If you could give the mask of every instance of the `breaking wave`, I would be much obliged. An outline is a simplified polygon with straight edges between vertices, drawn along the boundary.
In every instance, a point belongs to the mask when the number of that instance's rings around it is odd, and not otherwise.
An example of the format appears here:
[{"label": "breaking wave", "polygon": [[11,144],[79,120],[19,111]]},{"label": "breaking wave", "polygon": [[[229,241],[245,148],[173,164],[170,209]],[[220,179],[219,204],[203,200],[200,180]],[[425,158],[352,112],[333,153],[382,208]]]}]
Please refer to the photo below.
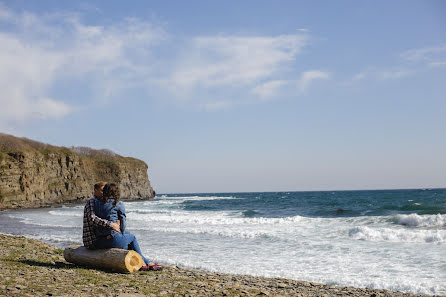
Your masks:
[{"label": "breaking wave", "polygon": [[413,227],[437,227],[446,226],[446,215],[442,214],[430,215],[425,215],[411,214],[407,215],[401,214],[397,214],[394,218],[395,223],[402,225]]},{"label": "breaking wave", "polygon": [[377,228],[373,228],[365,226],[359,226],[361,227],[356,227],[349,230],[349,236],[354,239],[358,240],[373,241],[407,242],[412,243],[436,243],[440,244],[446,242],[446,230],[425,230],[403,229]]}]

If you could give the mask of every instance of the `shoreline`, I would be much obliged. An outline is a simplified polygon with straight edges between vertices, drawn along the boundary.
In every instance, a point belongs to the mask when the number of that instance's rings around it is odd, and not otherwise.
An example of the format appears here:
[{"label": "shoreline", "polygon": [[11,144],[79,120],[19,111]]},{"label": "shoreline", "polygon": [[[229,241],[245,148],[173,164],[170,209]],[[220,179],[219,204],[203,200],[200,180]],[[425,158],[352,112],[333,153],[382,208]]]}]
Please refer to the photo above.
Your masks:
[{"label": "shoreline", "polygon": [[[26,210],[46,208],[59,208],[65,206],[70,206],[85,205],[86,201],[91,198],[86,199],[80,199],[68,200],[60,202],[50,202],[46,203],[42,202],[29,203],[28,205],[24,205],[17,203],[10,204],[6,205],[4,204],[0,204],[0,211],[13,210]],[[151,198],[122,198],[121,201],[126,202],[141,201],[145,201],[154,200],[155,197]]]},{"label": "shoreline", "polygon": [[217,273],[174,266],[169,266],[160,272],[137,272],[133,274],[122,274],[76,266],[65,261],[63,257],[63,250],[38,241],[21,236],[16,236],[0,234],[0,292],[8,296],[104,296],[232,296],[377,296],[403,296],[407,297],[416,296],[439,296],[437,295],[418,295],[410,293],[397,292],[381,289],[374,289],[347,287],[340,287],[309,282],[280,278],[271,278],[232,274]]}]

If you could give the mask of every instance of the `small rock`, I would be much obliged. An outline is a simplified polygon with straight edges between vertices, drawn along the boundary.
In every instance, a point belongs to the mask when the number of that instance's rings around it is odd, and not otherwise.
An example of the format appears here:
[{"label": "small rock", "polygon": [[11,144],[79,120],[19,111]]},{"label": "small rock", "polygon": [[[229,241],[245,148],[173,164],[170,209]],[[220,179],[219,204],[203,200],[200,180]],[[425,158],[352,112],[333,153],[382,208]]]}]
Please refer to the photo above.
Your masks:
[{"label": "small rock", "polygon": [[10,293],[15,294],[13,293],[18,293],[21,291],[14,287],[6,287],[6,290]]},{"label": "small rock", "polygon": [[287,285],[283,283],[279,283],[278,286],[278,288],[286,288],[287,286]]}]

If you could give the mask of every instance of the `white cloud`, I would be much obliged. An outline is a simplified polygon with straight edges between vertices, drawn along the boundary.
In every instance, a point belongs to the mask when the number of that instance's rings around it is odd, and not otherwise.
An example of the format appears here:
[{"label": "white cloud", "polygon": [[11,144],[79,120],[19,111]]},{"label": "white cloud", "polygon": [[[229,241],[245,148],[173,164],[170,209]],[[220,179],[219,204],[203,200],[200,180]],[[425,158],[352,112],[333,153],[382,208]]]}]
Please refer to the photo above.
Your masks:
[{"label": "white cloud", "polygon": [[366,76],[368,76],[366,72],[361,72],[355,75],[354,76],[352,80],[355,81],[360,81],[366,78],[368,77]]},{"label": "white cloud", "polygon": [[55,118],[66,115],[75,110],[73,104],[65,102],[61,95],[52,94],[51,90],[61,81],[81,81],[99,93],[107,95],[134,85],[136,80],[145,85],[144,79],[150,71],[150,49],[168,36],[162,29],[154,27],[149,23],[134,19],[129,19],[111,26],[90,26],[83,24],[78,16],[67,14],[39,15],[28,13],[18,14],[0,5],[0,22],[6,23],[11,30],[0,30],[0,87],[2,91],[0,103],[3,107],[0,112],[0,128],[4,128],[6,123],[23,122],[34,119]]},{"label": "white cloud", "polygon": [[189,90],[198,87],[204,88],[221,87],[232,87],[249,86],[262,79],[266,79],[284,70],[295,58],[301,49],[305,46],[307,37],[299,35],[281,35],[276,37],[222,36],[198,37],[193,39],[190,46],[173,70],[168,82],[173,90]]},{"label": "white cloud", "polygon": [[386,71],[378,72],[377,75],[379,79],[387,80],[391,80],[403,78],[413,74],[413,71],[407,70],[388,70],[390,71]]},{"label": "white cloud", "polygon": [[256,95],[263,99],[271,98],[271,97],[275,96],[281,87],[289,83],[287,82],[289,81],[281,80],[272,80],[274,81],[269,81],[259,85],[254,88],[251,92]]},{"label": "white cloud", "polygon": [[298,88],[301,92],[305,92],[313,81],[319,79],[327,79],[331,76],[330,75],[329,73],[317,70],[310,70],[312,71],[307,71],[302,74],[300,79],[298,82]]},{"label": "white cloud", "polygon": [[431,67],[441,67],[446,65],[446,44],[441,45],[417,49],[413,49],[405,52],[401,54],[401,57],[410,62],[415,63],[422,63],[426,66]]},{"label": "white cloud", "polygon": [[446,44],[442,45],[409,50],[401,54],[401,57],[407,60],[412,61],[421,61],[425,60],[430,61],[437,59],[439,56],[444,57],[445,57],[446,53]]},{"label": "white cloud", "polygon": [[[228,108],[241,103],[236,101],[235,97],[251,102],[254,96],[263,100],[278,95],[290,81],[290,76],[296,77],[296,59],[310,37],[306,29],[295,34],[272,36],[239,36],[231,35],[194,37],[190,39],[176,39],[171,43],[166,43],[171,37],[161,28],[144,21],[131,18],[108,25],[89,25],[82,21],[81,15],[69,13],[37,14],[26,12],[18,13],[8,9],[0,3],[0,22],[7,25],[0,28],[0,104],[4,107],[0,112],[0,128],[4,129],[9,122],[10,127],[17,123],[26,123],[31,120],[62,117],[79,109],[79,103],[67,97],[70,91],[60,92],[60,84],[75,89],[79,84],[85,97],[83,105],[93,100],[106,101],[134,88],[149,89],[153,93],[174,92],[176,98],[189,98],[195,106],[209,111]],[[316,71],[304,74],[300,83],[303,90],[314,80],[329,77],[325,73]],[[230,98],[224,101],[219,100],[215,94],[220,98]]]},{"label": "white cloud", "polygon": [[369,68],[353,76],[345,85],[354,84],[367,79],[371,80],[380,81],[388,81],[400,79],[410,76],[416,73],[413,69],[403,69],[399,68],[391,69],[378,69],[374,67],[369,67]]},{"label": "white cloud", "polygon": [[446,61],[439,61],[437,62],[430,62],[428,65],[431,67],[442,67],[446,66]]}]

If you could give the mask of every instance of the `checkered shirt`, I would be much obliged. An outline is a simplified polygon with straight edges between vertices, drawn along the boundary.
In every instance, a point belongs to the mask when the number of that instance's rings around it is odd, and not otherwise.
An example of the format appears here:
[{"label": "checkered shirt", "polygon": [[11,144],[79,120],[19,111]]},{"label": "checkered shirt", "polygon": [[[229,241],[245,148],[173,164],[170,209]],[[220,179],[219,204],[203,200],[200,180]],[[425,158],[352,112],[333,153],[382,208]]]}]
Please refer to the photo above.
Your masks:
[{"label": "checkered shirt", "polygon": [[91,247],[95,241],[96,241],[97,237],[95,233],[95,227],[110,227],[110,221],[101,218],[95,215],[94,208],[96,197],[93,197],[87,201],[84,208],[83,225],[83,243],[85,247]]}]

